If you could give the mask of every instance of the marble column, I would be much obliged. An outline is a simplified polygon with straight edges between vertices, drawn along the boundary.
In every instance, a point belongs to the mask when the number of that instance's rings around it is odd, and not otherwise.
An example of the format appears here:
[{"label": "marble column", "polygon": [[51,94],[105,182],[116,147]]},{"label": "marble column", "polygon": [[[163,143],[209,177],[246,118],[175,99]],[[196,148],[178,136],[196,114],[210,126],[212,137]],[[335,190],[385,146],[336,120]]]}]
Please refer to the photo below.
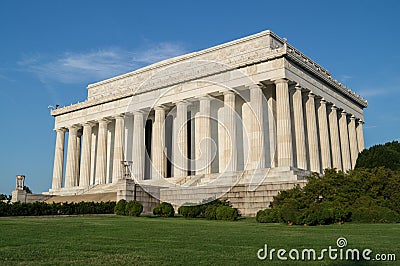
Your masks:
[{"label": "marble column", "polygon": [[337,107],[334,105],[331,106],[331,111],[329,114],[329,125],[331,142],[332,160],[332,166],[338,170],[343,170],[342,164],[341,149],[340,147],[339,130],[338,122]]},{"label": "marble column", "polygon": [[321,99],[320,100],[320,104],[318,110],[319,135],[320,139],[321,156],[322,162],[322,170],[329,168],[332,168],[332,164],[330,147],[329,132],[328,126],[327,107],[326,102],[323,98]]},{"label": "marble column", "polygon": [[84,123],[83,126],[83,131],[82,148],[81,159],[80,176],[79,187],[86,187],[90,185],[90,176],[91,160],[91,156],[92,134],[92,124],[90,123]]},{"label": "marble column", "polygon": [[99,122],[98,137],[97,150],[96,167],[96,171],[95,184],[104,184],[106,183],[107,173],[107,137],[108,139],[107,125],[110,121],[106,119],[100,119]]},{"label": "marble column", "polygon": [[357,137],[355,121],[355,117],[353,115],[350,117],[350,121],[348,125],[349,137],[350,150],[352,167],[354,168],[355,166],[358,155],[358,150]]},{"label": "marble column", "polygon": [[69,132],[68,143],[67,158],[66,167],[65,182],[65,186],[66,188],[70,188],[75,186],[76,175],[77,159],[77,135],[78,127],[76,126],[72,126],[68,128]]},{"label": "marble column", "polygon": [[196,119],[196,130],[195,134],[196,142],[196,152],[195,156],[196,160],[196,174],[210,174],[211,172],[212,147],[211,146],[211,121],[210,117],[211,113],[211,97],[207,96],[199,97],[199,113]]},{"label": "marble column", "polygon": [[302,89],[300,86],[296,85],[295,90],[293,97],[293,102],[294,122],[296,142],[296,154],[297,168],[308,170],[307,164],[306,143],[305,136],[304,117],[303,110]]},{"label": "marble column", "polygon": [[52,185],[52,189],[60,189],[62,186],[63,173],[64,157],[65,134],[66,129],[62,128],[60,128],[55,130],[56,132],[56,142],[54,158],[53,174]]},{"label": "marble column", "polygon": [[306,104],[307,131],[310,166],[310,170],[314,172],[321,173],[319,154],[318,135],[317,123],[316,119],[315,96],[311,91],[308,95],[308,98]]},{"label": "marble column", "polygon": [[293,166],[293,148],[292,137],[291,122],[290,109],[289,94],[288,81],[285,79],[280,79],[275,81],[276,87],[276,94],[277,116],[277,142],[278,164],[279,167],[286,166]]},{"label": "marble column", "polygon": [[124,174],[123,171],[124,171],[122,162],[124,159],[124,153],[123,149],[124,141],[124,116],[125,115],[121,114],[115,116],[115,134],[113,160],[113,165],[112,182],[114,183],[124,178]]},{"label": "marble column", "polygon": [[155,119],[153,123],[152,146],[152,158],[153,170],[156,172],[152,172],[152,178],[166,178],[166,156],[164,148],[165,146],[165,129],[164,125],[165,117],[165,112],[164,107],[160,106],[154,107],[155,113]]},{"label": "marble column", "polygon": [[265,90],[265,94],[267,99],[268,107],[268,121],[269,149],[270,165],[268,165],[272,168],[277,166],[278,164],[277,159],[278,161],[277,155],[276,124],[276,97],[274,97],[275,93],[275,89],[270,86]]},{"label": "marble column", "polygon": [[176,136],[176,149],[174,152],[173,164],[174,166],[174,177],[182,177],[188,175],[188,145],[187,122],[188,124],[187,110],[188,102],[184,101],[181,101],[176,104],[176,115],[175,122],[174,126],[176,126],[175,132]]},{"label": "marble column", "polygon": [[75,175],[75,182],[74,180],[75,186],[79,186],[80,171],[81,155],[81,141],[82,133],[78,128],[76,143],[76,163],[75,172],[74,177]]},{"label": "marble column", "polygon": [[235,99],[235,95],[233,91],[224,91],[224,122],[227,133],[225,135],[225,146],[224,144],[225,152],[224,152],[226,163],[226,172],[235,172],[237,169],[237,145],[236,122]]},{"label": "marble column", "polygon": [[350,155],[349,140],[348,128],[347,119],[347,114],[344,110],[341,112],[341,116],[339,120],[339,125],[340,129],[339,131],[340,135],[340,139],[342,156],[343,171],[346,171],[351,169],[352,167]]},{"label": "marble column", "polygon": [[264,132],[263,104],[264,97],[263,93],[261,89],[258,85],[254,85],[249,88],[250,94],[250,104],[251,108],[250,112],[252,113],[251,118],[251,125],[249,135],[250,139],[249,148],[249,160],[252,165],[252,169],[256,169],[265,168],[266,164]]},{"label": "marble column", "polygon": [[144,178],[145,151],[145,130],[143,113],[139,111],[134,113],[133,144],[133,154],[132,159],[133,157],[132,174],[136,180],[143,180]]},{"label": "marble column", "polygon": [[364,122],[360,119],[358,121],[356,129],[357,133],[357,139],[359,153],[363,151],[365,147],[364,148],[364,143],[363,126]]}]

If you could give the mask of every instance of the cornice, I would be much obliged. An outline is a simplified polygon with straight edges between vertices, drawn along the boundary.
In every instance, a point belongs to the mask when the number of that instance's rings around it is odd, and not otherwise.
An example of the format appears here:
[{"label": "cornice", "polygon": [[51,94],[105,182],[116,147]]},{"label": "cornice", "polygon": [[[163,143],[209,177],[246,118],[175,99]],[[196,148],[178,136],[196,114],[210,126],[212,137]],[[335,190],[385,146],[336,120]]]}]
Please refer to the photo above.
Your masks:
[{"label": "cornice", "polygon": [[[169,76],[163,77],[145,86],[135,89],[128,89],[124,91],[114,92],[109,95],[99,98],[94,97],[82,102],[50,111],[52,116],[56,116],[72,112],[105,103],[126,98],[146,92],[156,90],[190,81],[224,73],[236,69],[282,57],[286,58],[300,67],[316,76],[345,96],[350,98],[364,108],[368,105],[366,100],[362,98],[336,80],[334,80],[329,72],[289,44],[285,40],[268,30],[259,33],[203,50],[164,60],[126,74],[115,77],[89,85],[87,89],[92,89],[117,82],[123,79],[149,73],[153,70],[161,69],[178,63],[187,62],[200,56],[210,54],[213,52],[226,49],[240,48],[241,44],[251,41],[255,44],[259,44],[267,41],[267,47],[260,47],[244,53],[239,51],[227,58],[224,58],[222,63],[226,66],[222,69],[209,69],[203,66],[195,71],[191,72],[186,72],[178,78]],[[268,36],[268,41],[264,38]],[[220,62],[213,62],[218,64]]]},{"label": "cornice", "polygon": [[235,40],[215,46],[202,50],[163,60],[128,73],[121,75],[108,79],[91,84],[88,85],[88,89],[112,82],[129,77],[153,70],[165,67],[174,64],[203,55],[209,53],[226,48],[233,46],[255,39],[265,36],[272,35],[276,36],[270,30],[266,30],[253,35],[248,36]]},{"label": "cornice", "polygon": [[176,80],[169,83],[165,82],[159,82],[159,85],[154,85],[147,89],[142,90],[133,92],[129,91],[101,98],[102,99],[89,100],[68,106],[57,109],[51,110],[51,115],[56,116],[72,112],[105,103],[125,98],[160,89],[167,87],[174,86],[184,82],[194,81],[195,80],[205,78],[211,76],[225,73],[234,69],[238,69],[246,66],[263,62],[271,60],[277,58],[283,57],[284,55],[282,47],[278,49],[271,50],[262,57],[258,58],[249,59],[244,62],[232,63],[230,67],[226,67],[224,70],[217,72],[211,72],[207,71],[202,73],[196,73],[196,75],[191,76],[187,78],[180,80]]},{"label": "cornice", "polygon": [[346,86],[334,79],[333,78],[328,71],[323,68],[306,56],[292,46],[286,43],[286,50],[285,57],[299,65],[303,68],[314,74],[341,93],[350,98],[364,108],[368,107],[368,102],[360,96],[351,90]]}]

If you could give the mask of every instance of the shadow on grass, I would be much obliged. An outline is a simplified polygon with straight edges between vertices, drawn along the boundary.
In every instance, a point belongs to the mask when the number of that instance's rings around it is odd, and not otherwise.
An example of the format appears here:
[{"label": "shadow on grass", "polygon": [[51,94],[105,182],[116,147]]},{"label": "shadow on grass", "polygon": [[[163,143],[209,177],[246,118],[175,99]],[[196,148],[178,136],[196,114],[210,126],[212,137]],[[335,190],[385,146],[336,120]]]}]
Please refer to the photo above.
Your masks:
[{"label": "shadow on grass", "polygon": [[[210,221],[214,221],[209,219],[208,219],[205,217],[185,217],[181,215],[175,215],[172,217],[168,217],[158,216],[151,214],[141,214],[140,217],[152,219],[156,218],[159,219],[176,219],[193,220],[193,221],[197,220]],[[247,221],[252,222],[256,222],[255,218],[253,217],[238,217],[236,221],[242,222]],[[224,221],[227,222],[236,222],[234,221]],[[217,221],[216,219],[215,221]]]}]

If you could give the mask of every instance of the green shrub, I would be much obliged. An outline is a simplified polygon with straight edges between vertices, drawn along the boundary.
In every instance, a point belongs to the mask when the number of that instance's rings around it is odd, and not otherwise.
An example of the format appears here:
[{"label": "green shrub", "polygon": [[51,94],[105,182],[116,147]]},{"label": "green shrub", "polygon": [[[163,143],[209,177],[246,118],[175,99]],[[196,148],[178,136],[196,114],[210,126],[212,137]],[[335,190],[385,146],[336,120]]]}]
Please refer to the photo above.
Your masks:
[{"label": "green shrub", "polygon": [[266,214],[264,210],[259,210],[256,215],[256,221],[260,223],[267,223]]},{"label": "green shrub", "polygon": [[218,219],[216,217],[216,211],[218,207],[217,205],[208,205],[205,211],[205,217],[210,220],[214,220]]},{"label": "green shrub", "polygon": [[153,214],[158,216],[167,217],[173,217],[175,212],[174,208],[173,207],[170,203],[164,202],[160,204],[153,209]]},{"label": "green shrub", "polygon": [[[272,217],[267,218],[267,213],[273,215],[265,210],[258,212],[257,221],[264,222],[277,219],[276,220],[290,224],[306,225],[322,225],[336,223],[342,223],[348,221],[371,222],[396,222],[400,213],[400,171],[388,169],[383,167],[373,168],[362,168],[368,166],[368,162],[363,162],[362,167],[360,166],[353,170],[347,172],[337,171],[334,169],[325,169],[323,177],[317,174],[313,174],[307,178],[307,184],[302,188],[298,186],[292,189],[280,192],[273,200],[270,205],[271,208],[276,210]],[[383,147],[382,153],[386,148],[390,148],[400,147],[400,143],[392,143]]]},{"label": "green shrub", "polygon": [[201,209],[202,211],[201,215],[204,217],[205,217],[210,220],[216,220],[216,211],[217,207],[222,206],[226,206],[231,207],[231,203],[225,199],[221,200],[219,199],[217,199],[201,205]]},{"label": "green shrub", "polygon": [[233,208],[229,206],[218,206],[216,210],[216,219],[219,220],[226,220],[233,221],[237,219],[239,215],[237,209]]},{"label": "green shrub", "polygon": [[68,203],[69,202],[61,203],[54,203],[50,204],[43,202],[24,203],[18,202],[11,203],[9,202],[5,203],[0,201],[0,216],[31,216],[54,215],[69,215],[92,214],[109,214],[113,213],[116,205],[115,202],[90,202]]},{"label": "green shrub", "polygon": [[126,215],[126,204],[127,204],[126,200],[122,199],[116,204],[116,205],[114,209],[114,213],[117,215]]},{"label": "green shrub", "polygon": [[187,205],[183,205],[178,208],[178,214],[180,214],[186,218],[194,218],[200,216],[202,212],[202,207],[198,205],[192,205],[194,206]]},{"label": "green shrub", "polygon": [[279,213],[276,209],[272,208],[268,208],[270,209],[261,210],[257,212],[256,218],[257,222],[264,223],[275,223],[279,222]]},{"label": "green shrub", "polygon": [[126,215],[132,216],[136,216],[139,217],[143,210],[143,206],[140,202],[136,201],[130,201],[126,203],[125,214]]},{"label": "green shrub", "polygon": [[295,199],[291,198],[287,199],[286,198],[282,205],[275,207],[279,213],[280,221],[290,224],[300,224],[299,219],[299,218],[301,214],[301,206],[300,202]]},{"label": "green shrub", "polygon": [[364,207],[356,208],[352,209],[351,219],[353,222],[366,223],[399,223],[400,221],[400,215],[396,212],[388,208],[384,207],[377,206],[374,206],[370,207]]},{"label": "green shrub", "polygon": [[358,156],[355,168],[371,168],[383,166],[386,168],[394,170],[400,170],[400,144],[397,140],[392,142],[390,142],[383,144],[375,145],[369,148],[362,151]]},{"label": "green shrub", "polygon": [[317,203],[313,204],[308,208],[304,209],[301,213],[297,224],[316,225],[326,225],[336,223],[342,223],[348,221],[351,215],[350,211],[344,208],[337,203],[333,202],[323,202],[321,203]]},{"label": "green shrub", "polygon": [[8,216],[12,215],[10,214],[11,204],[9,203],[5,203],[7,202],[0,201],[0,216]]}]

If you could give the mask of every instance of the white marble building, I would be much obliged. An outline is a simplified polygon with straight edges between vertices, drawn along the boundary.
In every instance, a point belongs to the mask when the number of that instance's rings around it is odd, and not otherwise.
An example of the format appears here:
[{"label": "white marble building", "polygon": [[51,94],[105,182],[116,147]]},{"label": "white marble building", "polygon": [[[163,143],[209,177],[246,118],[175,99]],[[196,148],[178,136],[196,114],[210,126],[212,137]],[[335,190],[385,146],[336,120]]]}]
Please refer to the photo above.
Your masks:
[{"label": "white marble building", "polygon": [[[264,185],[304,183],[303,176],[311,171],[322,173],[324,168],[334,168],[345,171],[353,168],[359,152],[364,149],[363,126],[364,117],[363,108],[367,107],[367,102],[333,78],[329,72],[269,30],[200,51],[165,60],[123,75],[102,81],[88,86],[88,97],[86,101],[50,111],[55,118],[56,142],[51,195],[70,195],[118,191],[120,197],[129,197],[126,187],[122,161],[132,161],[131,174],[136,183],[151,190],[155,188],[156,197],[179,204],[186,202],[222,196],[236,186],[243,185],[248,192],[251,185],[255,185],[253,191]],[[250,208],[249,214],[268,204],[261,203]],[[263,198],[253,197],[249,202],[267,201]],[[221,191],[215,192],[215,187],[220,187]]]}]

